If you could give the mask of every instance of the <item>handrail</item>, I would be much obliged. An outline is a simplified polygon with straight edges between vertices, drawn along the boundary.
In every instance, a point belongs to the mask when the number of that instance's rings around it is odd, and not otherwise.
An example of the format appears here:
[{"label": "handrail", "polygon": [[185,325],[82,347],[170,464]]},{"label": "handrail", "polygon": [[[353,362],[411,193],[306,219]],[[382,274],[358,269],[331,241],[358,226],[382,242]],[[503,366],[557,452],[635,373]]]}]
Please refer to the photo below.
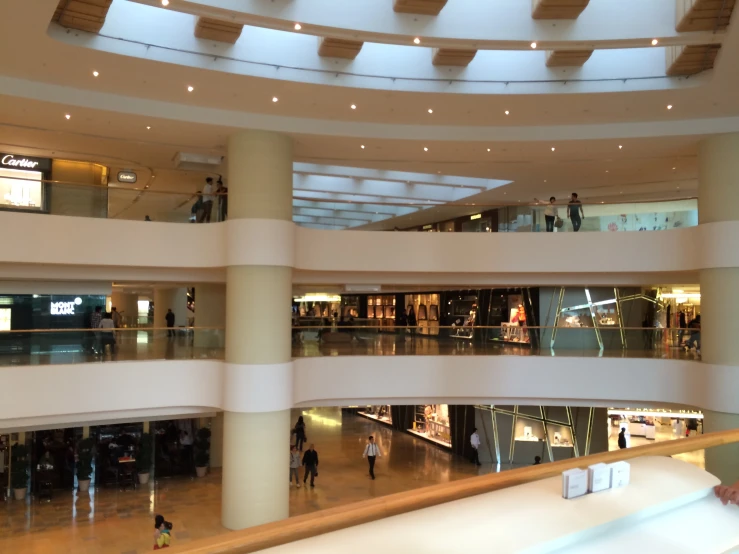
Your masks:
[{"label": "handrail", "polygon": [[739,429],[709,433],[701,436],[646,445],[505,471],[395,494],[328,509],[197,541],[182,546],[179,551],[190,554],[246,554],[401,514],[526,483],[559,475],[562,471],[573,468],[584,467],[597,463],[609,463],[645,456],[666,456],[739,442]]},{"label": "handrail", "polygon": [[[111,328],[117,332],[124,332],[165,331],[178,330],[176,331],[187,330],[217,330],[215,331],[225,330],[225,327],[208,327],[186,326],[176,326],[174,327],[117,327]],[[0,330],[0,335],[5,334],[40,333],[54,333],[77,332],[101,332],[106,330],[99,328],[65,328],[57,329],[52,328],[48,329],[37,329],[15,330]]]}]

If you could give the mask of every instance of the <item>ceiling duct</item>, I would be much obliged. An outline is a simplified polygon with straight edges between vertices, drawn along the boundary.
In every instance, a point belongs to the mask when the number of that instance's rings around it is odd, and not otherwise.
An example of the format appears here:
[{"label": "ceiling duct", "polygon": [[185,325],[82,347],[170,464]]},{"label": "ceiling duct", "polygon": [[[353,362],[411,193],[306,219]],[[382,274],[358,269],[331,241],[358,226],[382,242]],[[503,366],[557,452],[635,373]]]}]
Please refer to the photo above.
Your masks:
[{"label": "ceiling duct", "polygon": [[223,156],[206,155],[178,152],[174,158],[175,169],[186,170],[212,172],[216,173],[223,160]]}]

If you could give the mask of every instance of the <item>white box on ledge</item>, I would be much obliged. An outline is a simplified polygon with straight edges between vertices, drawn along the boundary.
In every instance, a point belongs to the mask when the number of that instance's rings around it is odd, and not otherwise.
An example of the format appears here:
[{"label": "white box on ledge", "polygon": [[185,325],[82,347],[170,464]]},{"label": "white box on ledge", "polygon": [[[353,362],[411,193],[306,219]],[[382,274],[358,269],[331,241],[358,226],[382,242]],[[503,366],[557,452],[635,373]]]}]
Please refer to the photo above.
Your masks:
[{"label": "white box on ledge", "polygon": [[588,471],[582,469],[576,468],[562,472],[562,494],[563,498],[568,499],[575,498],[587,494],[588,490]]},{"label": "white box on ledge", "polygon": [[611,488],[611,469],[606,463],[598,463],[600,464],[595,464],[588,467],[588,492],[597,492]]},{"label": "white box on ledge", "polygon": [[610,464],[611,474],[610,484],[611,488],[616,488],[623,487],[629,484],[630,478],[630,464],[624,461],[621,461]]}]

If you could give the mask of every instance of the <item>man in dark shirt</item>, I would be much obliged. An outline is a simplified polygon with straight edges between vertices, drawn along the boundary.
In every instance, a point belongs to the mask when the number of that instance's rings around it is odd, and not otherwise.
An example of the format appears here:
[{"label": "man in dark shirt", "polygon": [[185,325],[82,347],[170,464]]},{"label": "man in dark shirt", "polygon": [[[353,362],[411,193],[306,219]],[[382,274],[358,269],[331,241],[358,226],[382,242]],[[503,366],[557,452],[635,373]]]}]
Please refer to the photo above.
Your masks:
[{"label": "man in dark shirt", "polygon": [[584,212],[582,207],[582,203],[578,199],[578,193],[572,193],[570,202],[568,204],[568,216],[572,223],[574,232],[578,232],[581,226],[582,220],[584,217]]},{"label": "man in dark shirt", "polygon": [[311,444],[308,450],[304,453],[302,463],[305,467],[304,480],[304,484],[306,483],[309,473],[311,477],[310,486],[314,488],[314,480],[317,475],[318,455],[313,444]]},{"label": "man in dark shirt", "polygon": [[174,337],[175,335],[174,331],[175,315],[170,308],[165,316],[166,324],[168,331],[168,337]]}]

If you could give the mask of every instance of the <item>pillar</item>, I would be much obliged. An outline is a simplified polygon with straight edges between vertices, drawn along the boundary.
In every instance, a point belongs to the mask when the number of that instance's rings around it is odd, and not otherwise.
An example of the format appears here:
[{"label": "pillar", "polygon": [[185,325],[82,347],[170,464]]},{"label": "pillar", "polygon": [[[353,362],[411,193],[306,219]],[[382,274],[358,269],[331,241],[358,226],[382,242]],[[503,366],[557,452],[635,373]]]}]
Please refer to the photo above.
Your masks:
[{"label": "pillar", "polygon": [[226,304],[226,290],[224,284],[197,284],[195,288],[195,327],[222,328],[218,330],[211,329],[203,330],[196,330],[194,334],[194,347],[223,348],[225,343],[225,334]]},{"label": "pillar", "polygon": [[117,311],[122,315],[124,324],[129,327],[135,326],[138,320],[138,295],[124,292],[120,292],[114,291],[111,296],[111,307],[116,307]]},{"label": "pillar", "polygon": [[175,327],[187,326],[190,312],[187,308],[187,289],[183,287],[177,288],[157,288],[154,292],[154,316],[153,327],[166,327],[165,315],[170,308],[175,315]]},{"label": "pillar", "polygon": [[[739,311],[739,268],[711,268],[700,270],[701,308],[701,353],[703,362],[723,366],[732,366],[739,372],[739,320],[736,316]],[[699,224],[704,224],[739,220],[739,212],[735,209],[739,202],[739,133],[709,137],[701,142],[699,152]],[[739,480],[739,445],[735,444],[706,450],[706,469],[728,484]],[[705,411],[704,432],[739,428],[739,415]],[[711,248],[711,244],[703,244],[704,248]]]},{"label": "pillar", "polygon": [[289,486],[282,460],[286,459],[290,426],[290,408],[292,404],[291,317],[289,306],[292,284],[293,225],[292,220],[292,140],[278,133],[245,130],[229,138],[228,154],[229,220],[227,226],[229,257],[227,271],[226,304],[226,357],[223,425],[222,522],[225,527],[234,530],[280,520],[289,517],[288,492]]},{"label": "pillar", "polygon": [[211,420],[210,466],[212,468],[221,468],[223,464],[223,423],[224,417],[222,412],[218,412]]}]

